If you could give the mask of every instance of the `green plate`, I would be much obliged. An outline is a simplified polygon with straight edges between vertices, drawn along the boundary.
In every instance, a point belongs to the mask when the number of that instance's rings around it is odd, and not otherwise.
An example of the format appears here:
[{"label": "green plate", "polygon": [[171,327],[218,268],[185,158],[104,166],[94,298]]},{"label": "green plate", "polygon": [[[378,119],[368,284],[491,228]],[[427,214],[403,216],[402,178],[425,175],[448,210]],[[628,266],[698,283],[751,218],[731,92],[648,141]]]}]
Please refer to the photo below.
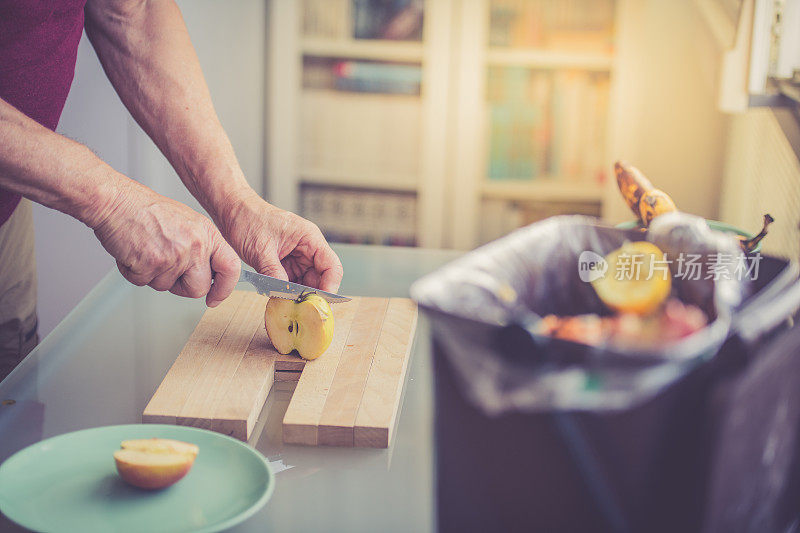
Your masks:
[{"label": "green plate", "polygon": [[[274,475],[264,457],[249,446],[230,437],[200,429],[168,425],[143,424],[100,427],[65,434],[41,441],[18,452],[0,465],[0,511],[12,520],[29,529],[46,532],[142,532],[221,531],[245,520],[265,504],[274,490]],[[128,485],[117,476],[113,454],[123,440],[152,437],[169,438],[197,444],[200,451],[190,472],[173,486],[157,491],[144,491]]]}]

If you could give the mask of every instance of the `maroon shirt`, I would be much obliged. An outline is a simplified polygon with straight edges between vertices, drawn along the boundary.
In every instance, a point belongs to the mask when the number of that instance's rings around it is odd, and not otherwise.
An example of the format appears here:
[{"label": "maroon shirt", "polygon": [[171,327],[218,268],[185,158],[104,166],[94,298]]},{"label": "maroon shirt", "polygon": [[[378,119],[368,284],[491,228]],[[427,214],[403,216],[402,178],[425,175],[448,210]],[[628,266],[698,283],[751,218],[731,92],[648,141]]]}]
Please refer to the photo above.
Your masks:
[{"label": "maroon shirt", "polygon": [[[84,7],[86,0],[0,0],[0,97],[29,117],[52,130],[56,128],[73,79],[78,46],[84,26]],[[20,200],[20,196],[0,188],[0,226],[10,217]]]}]

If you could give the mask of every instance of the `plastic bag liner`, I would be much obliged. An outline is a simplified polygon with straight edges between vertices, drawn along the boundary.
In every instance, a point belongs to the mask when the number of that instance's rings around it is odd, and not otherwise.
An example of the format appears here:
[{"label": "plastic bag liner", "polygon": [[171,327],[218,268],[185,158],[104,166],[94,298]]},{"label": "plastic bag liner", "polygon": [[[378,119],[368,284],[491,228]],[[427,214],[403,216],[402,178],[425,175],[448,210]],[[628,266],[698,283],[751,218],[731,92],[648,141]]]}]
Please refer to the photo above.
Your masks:
[{"label": "plastic bag liner", "polygon": [[[736,310],[748,293],[747,277],[715,274],[721,272],[733,273],[744,256],[733,236],[710,230],[703,219],[679,212],[656,218],[647,233],[602,226],[594,219],[581,216],[559,216],[530,225],[468,254],[413,284],[410,295],[431,315],[434,338],[445,353],[466,396],[487,415],[548,410],[582,410],[599,411],[625,409],[658,393],[702,362],[711,359],[728,337]],[[609,314],[591,284],[581,279],[581,261],[605,255],[628,241],[649,240],[666,253],[674,269],[679,253],[702,256],[702,270],[684,279],[673,277],[674,294],[685,303],[699,306],[709,317],[709,325],[689,336],[656,350],[632,351],[613,346],[591,346],[537,335],[532,327],[545,315]]]}]

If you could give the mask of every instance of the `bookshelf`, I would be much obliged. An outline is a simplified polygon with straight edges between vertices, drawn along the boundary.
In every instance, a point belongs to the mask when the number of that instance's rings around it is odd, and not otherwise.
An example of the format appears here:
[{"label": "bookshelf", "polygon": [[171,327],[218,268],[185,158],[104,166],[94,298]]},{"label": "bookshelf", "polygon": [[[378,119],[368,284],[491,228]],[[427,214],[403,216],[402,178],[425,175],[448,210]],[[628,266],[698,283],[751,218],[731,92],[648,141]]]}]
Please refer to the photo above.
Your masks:
[{"label": "bookshelf", "polygon": [[[608,103],[615,60],[613,33],[615,3],[625,0],[571,0],[563,4],[544,0],[411,0],[388,3],[368,0],[269,0],[266,188],[269,201],[315,220],[327,235],[337,240],[469,249],[541,214],[572,212],[601,214],[603,184],[599,165],[608,163],[605,144],[611,107]],[[359,224],[345,216],[313,212],[334,205],[361,213],[363,240],[359,240]],[[375,25],[384,14],[370,10],[391,5],[404,7],[405,12],[390,14],[390,23]],[[382,202],[386,207],[387,221],[376,218]],[[384,224],[392,234],[381,236],[374,230]],[[552,8],[555,4],[571,6],[572,11]],[[487,223],[488,217],[503,217],[508,219]],[[594,88],[602,87],[603,96],[595,96]],[[557,101],[560,94],[573,100]]]},{"label": "bookshelf", "polygon": [[[355,242],[439,247],[445,245],[443,205],[447,156],[435,147],[446,145],[447,128],[440,110],[447,108],[450,65],[450,14],[455,0],[412,0],[389,3],[366,0],[271,0],[269,5],[268,70],[269,80],[266,161],[268,198],[277,205],[298,212],[317,223],[330,239]],[[312,212],[316,209],[338,209],[337,214]],[[376,233],[375,228],[386,228],[385,236]],[[375,218],[380,211],[386,219]]]},{"label": "bookshelf", "polygon": [[473,158],[455,161],[453,175],[458,177],[452,201],[450,245],[467,249],[497,237],[519,225],[547,216],[563,213],[603,214],[604,182],[608,180],[612,77],[615,67],[614,34],[620,0],[573,0],[559,3],[542,0],[475,0],[461,3],[457,24],[464,28],[456,46],[459,51],[458,97],[455,114],[455,153],[475,153]]}]

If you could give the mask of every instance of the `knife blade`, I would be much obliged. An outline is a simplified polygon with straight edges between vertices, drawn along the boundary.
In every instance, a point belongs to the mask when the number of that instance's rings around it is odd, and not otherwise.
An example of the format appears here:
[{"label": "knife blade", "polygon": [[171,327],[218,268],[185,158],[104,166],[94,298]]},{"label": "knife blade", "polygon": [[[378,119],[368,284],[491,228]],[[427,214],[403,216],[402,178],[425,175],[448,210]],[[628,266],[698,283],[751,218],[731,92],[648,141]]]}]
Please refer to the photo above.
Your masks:
[{"label": "knife blade", "polygon": [[304,293],[316,293],[330,303],[343,303],[351,300],[351,298],[331,293],[300,284],[281,280],[276,278],[260,274],[246,269],[242,267],[240,281],[244,281],[253,285],[258,293],[266,296],[290,299],[295,299]]}]

